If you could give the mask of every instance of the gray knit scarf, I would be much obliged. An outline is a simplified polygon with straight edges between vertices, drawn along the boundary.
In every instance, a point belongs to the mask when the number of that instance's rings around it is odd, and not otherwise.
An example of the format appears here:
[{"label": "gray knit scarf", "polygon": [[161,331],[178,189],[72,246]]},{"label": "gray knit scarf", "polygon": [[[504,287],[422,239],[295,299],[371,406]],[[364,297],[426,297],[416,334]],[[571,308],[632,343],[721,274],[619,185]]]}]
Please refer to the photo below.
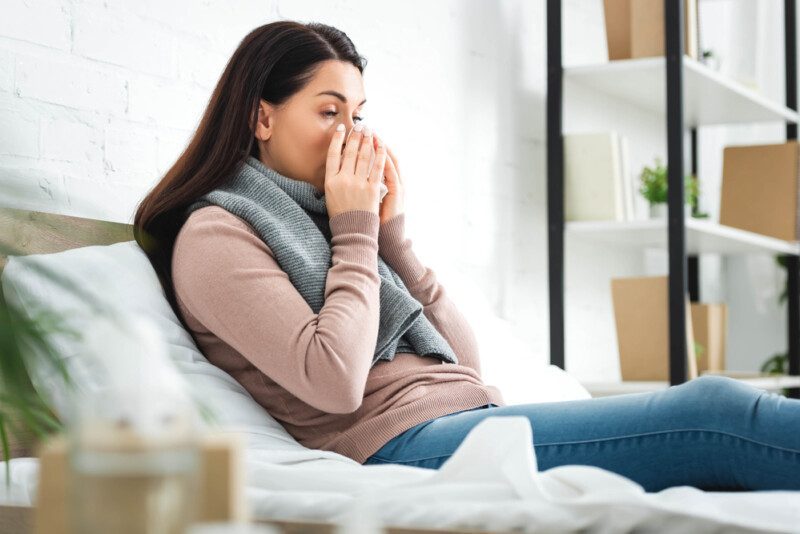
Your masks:
[{"label": "gray knit scarf", "polygon": [[[249,155],[236,173],[221,186],[199,198],[187,208],[186,216],[197,209],[214,204],[248,222],[272,251],[279,265],[288,275],[290,280],[315,313],[319,313],[324,303],[324,293],[328,271],[332,265],[330,244],[331,236],[325,196],[308,182],[291,179],[266,166],[255,157]],[[376,347],[372,360],[372,367],[379,359],[391,361],[398,352],[412,353],[437,357],[444,362],[458,363],[458,359],[449,344],[424,315],[422,304],[413,297],[395,271],[378,254],[378,273],[380,277],[380,316]]]}]

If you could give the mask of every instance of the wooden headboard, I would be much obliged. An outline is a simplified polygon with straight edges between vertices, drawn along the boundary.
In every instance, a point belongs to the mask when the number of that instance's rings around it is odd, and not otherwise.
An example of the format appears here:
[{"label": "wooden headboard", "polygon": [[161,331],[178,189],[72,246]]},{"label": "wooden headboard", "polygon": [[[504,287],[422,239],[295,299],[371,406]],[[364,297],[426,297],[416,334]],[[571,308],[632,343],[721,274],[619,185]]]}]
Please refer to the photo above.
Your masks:
[{"label": "wooden headboard", "polygon": [[[49,213],[0,207],[0,243],[11,246],[19,250],[21,255],[58,252],[84,246],[95,245],[107,245],[119,242],[133,240],[133,224],[128,224]],[[0,274],[8,258],[0,251]]]},{"label": "wooden headboard", "polygon": [[[0,208],[0,242],[5,248],[10,247],[20,252],[12,255],[23,255],[43,253],[53,253],[89,245],[107,245],[119,242],[133,240],[133,225],[43,212],[5,208]],[[10,435],[11,457],[34,456],[36,448],[35,434]],[[0,277],[7,262],[6,250],[0,250]]]}]

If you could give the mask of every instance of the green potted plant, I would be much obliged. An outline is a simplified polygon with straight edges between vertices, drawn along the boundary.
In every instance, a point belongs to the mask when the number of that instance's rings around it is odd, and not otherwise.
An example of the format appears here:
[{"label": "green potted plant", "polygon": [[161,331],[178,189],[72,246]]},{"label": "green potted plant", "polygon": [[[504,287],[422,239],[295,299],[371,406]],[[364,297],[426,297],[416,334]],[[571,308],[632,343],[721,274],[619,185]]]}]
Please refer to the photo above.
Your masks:
[{"label": "green potted plant", "polygon": [[[649,204],[651,218],[662,218],[666,216],[668,196],[668,169],[662,162],[660,158],[656,157],[654,166],[645,166],[640,173],[640,184],[639,191]],[[686,211],[696,218],[705,218],[709,214],[699,212],[698,208],[699,188],[699,182],[696,176],[690,174],[685,177],[685,199]]]}]

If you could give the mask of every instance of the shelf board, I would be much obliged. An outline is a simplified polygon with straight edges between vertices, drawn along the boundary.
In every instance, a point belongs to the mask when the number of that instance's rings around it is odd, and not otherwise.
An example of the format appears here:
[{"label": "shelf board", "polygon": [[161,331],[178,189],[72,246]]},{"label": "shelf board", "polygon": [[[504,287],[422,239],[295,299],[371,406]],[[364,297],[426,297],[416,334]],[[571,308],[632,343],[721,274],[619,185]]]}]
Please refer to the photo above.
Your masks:
[{"label": "shelf board", "polygon": [[[688,57],[683,58],[684,105],[684,124],[686,128],[701,125],[783,121],[797,123],[799,116],[797,112],[773,101],[753,90]],[[653,57],[610,61],[602,64],[584,65],[564,68],[564,79],[582,84],[651,111],[664,115],[666,104],[665,90],[666,84],[666,73],[665,58]]]},{"label": "shelf board", "polygon": [[[665,389],[670,386],[668,381],[581,381],[582,385],[588,390],[593,397],[599,397],[623,394],[656,391]],[[800,387],[800,375],[770,375],[759,373],[740,373],[728,371],[719,373],[715,372],[704,373],[700,376],[709,375],[719,375],[728,376],[738,381],[769,391],[776,392],[789,387]]]},{"label": "shelf board", "polygon": [[[716,253],[727,255],[761,253],[800,254],[800,241],[786,241],[756,233],[723,225],[709,220],[687,217],[685,221],[687,254]],[[668,240],[667,219],[652,219],[632,221],[566,221],[565,226],[565,234],[615,246],[639,248],[667,248]]]}]

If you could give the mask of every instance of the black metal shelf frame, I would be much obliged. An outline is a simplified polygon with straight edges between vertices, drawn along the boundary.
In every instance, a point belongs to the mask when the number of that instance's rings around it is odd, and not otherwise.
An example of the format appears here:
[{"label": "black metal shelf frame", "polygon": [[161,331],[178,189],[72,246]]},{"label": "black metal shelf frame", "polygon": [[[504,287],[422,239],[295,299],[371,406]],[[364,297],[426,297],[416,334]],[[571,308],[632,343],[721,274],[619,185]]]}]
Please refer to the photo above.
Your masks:
[{"label": "black metal shelf frame", "polygon": [[[686,311],[684,298],[688,291],[692,301],[699,301],[699,262],[696,256],[687,257],[684,204],[684,155],[683,78],[684,2],[665,0],[666,104],[668,187],[669,321],[669,385],[676,385],[687,381]],[[565,369],[564,300],[564,228],[563,93],[562,34],[562,0],[547,0],[547,26],[547,167],[550,363]],[[788,302],[787,318],[789,375],[800,375],[800,256],[786,255]],[[797,111],[797,48],[795,0],[784,0],[786,106]],[[697,172],[697,130],[691,128],[691,166],[693,174]],[[786,123],[786,140],[797,139],[797,124]],[[788,388],[788,397],[800,398],[800,388]]]}]

